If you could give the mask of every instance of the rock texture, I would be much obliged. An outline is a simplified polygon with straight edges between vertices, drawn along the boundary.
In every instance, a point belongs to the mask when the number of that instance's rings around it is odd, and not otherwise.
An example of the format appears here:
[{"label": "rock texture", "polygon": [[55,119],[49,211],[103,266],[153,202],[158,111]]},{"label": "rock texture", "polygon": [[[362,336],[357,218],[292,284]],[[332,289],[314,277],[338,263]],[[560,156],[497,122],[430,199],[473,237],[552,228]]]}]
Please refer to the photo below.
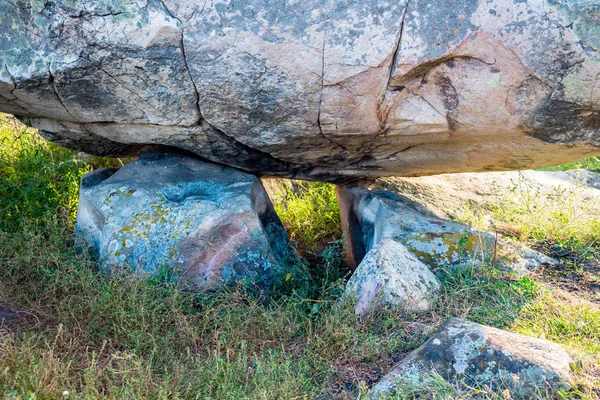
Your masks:
[{"label": "rock texture", "polygon": [[399,243],[388,239],[383,241],[369,251],[352,275],[347,284],[346,296],[355,300],[355,312],[360,315],[365,315],[372,311],[388,306],[396,306],[411,311],[429,309],[435,299],[435,292],[442,286],[426,265]]},{"label": "rock texture", "polygon": [[163,144],[189,150],[209,160],[259,173],[339,182],[361,176],[418,175],[465,171],[502,170],[549,165],[600,153],[600,5],[593,2],[430,0],[394,0],[346,2],[342,0],[266,1],[139,0],[35,2],[19,0],[0,0],[0,110],[23,117],[52,141],[92,153],[118,155],[137,153],[146,144]]},{"label": "rock texture", "polygon": [[76,230],[97,256],[102,267],[107,270],[128,267],[141,274],[166,277],[183,281],[187,287],[197,290],[212,289],[224,284],[240,282],[258,287],[267,291],[291,283],[300,276],[300,267],[292,267],[291,252],[287,236],[259,180],[254,176],[233,169],[204,162],[194,157],[174,152],[145,152],[138,160],[130,163],[118,170],[102,169],[91,172],[82,177]]},{"label": "rock texture", "polygon": [[525,204],[539,208],[546,207],[557,212],[564,212],[565,203],[577,205],[578,215],[574,217],[581,219],[583,216],[600,217],[600,174],[583,169],[564,171],[530,171],[447,174],[435,176],[412,178],[391,177],[379,179],[370,183],[369,187],[401,194],[443,219],[459,219],[475,207],[481,212],[490,206],[510,203]]},{"label": "rock texture", "polygon": [[468,385],[481,384],[489,385],[496,389],[510,389],[513,398],[549,398],[559,389],[567,389],[570,385],[570,368],[571,358],[559,345],[543,340],[519,335],[452,317],[424,344],[405,358],[402,362],[375,385],[371,393],[371,398],[387,398],[403,383],[418,385],[434,373],[451,382],[462,381]]},{"label": "rock texture", "polygon": [[419,204],[393,192],[378,190],[371,190],[361,186],[339,186],[337,190],[348,262],[351,268],[359,265],[370,251],[385,240],[392,240],[402,244],[421,261],[431,267],[450,267],[464,265],[491,265],[522,274],[543,264],[555,264],[557,261],[522,245],[487,232],[472,231],[464,224],[437,217]]}]

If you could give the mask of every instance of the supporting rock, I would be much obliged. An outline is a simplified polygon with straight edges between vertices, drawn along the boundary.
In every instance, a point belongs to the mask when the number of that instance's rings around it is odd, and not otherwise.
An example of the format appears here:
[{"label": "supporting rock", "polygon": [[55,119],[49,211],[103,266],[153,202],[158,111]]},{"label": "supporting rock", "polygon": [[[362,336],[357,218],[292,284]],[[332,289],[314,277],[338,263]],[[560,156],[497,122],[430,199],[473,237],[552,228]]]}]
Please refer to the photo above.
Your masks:
[{"label": "supporting rock", "polygon": [[379,190],[369,190],[363,187],[339,186],[337,191],[346,246],[346,254],[349,265],[356,268],[370,249],[387,239],[396,241],[402,244],[420,260],[430,267],[450,267],[462,265],[491,265],[522,274],[543,264],[553,264],[557,261],[516,243],[510,242],[490,233],[471,231],[465,225],[438,217],[429,212],[420,205],[403,196],[390,192]]},{"label": "supporting rock", "polygon": [[452,383],[464,382],[468,385],[488,385],[493,389],[510,390],[513,398],[526,398],[530,397],[541,398],[551,397],[559,389],[567,389],[570,385],[570,368],[571,358],[559,345],[543,340],[524,336],[455,318],[451,318],[424,344],[405,358],[402,362],[375,385],[371,393],[371,397],[377,399],[390,397],[395,391],[400,391],[403,384],[415,386],[423,383],[435,373]]},{"label": "supporting rock", "polygon": [[290,259],[292,255],[287,236],[258,178],[234,169],[208,163],[186,154],[169,151],[155,150],[144,154],[139,159],[118,170],[98,170],[85,175],[81,181],[80,198],[76,227],[77,232],[90,246],[104,269],[109,271],[126,266],[141,274],[165,276],[183,280],[186,286],[195,290],[213,289],[223,284],[242,282],[268,291],[281,285],[293,283],[297,267],[291,267]]}]

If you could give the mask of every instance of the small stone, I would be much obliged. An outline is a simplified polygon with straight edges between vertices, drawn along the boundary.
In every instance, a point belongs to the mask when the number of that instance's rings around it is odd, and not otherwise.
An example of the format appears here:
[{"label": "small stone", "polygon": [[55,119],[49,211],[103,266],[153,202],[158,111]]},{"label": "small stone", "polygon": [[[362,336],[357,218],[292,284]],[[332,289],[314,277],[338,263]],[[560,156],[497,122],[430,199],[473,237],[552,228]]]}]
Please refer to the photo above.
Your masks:
[{"label": "small stone", "polygon": [[374,310],[387,306],[400,306],[409,311],[429,309],[435,299],[435,293],[441,286],[439,282],[429,269],[403,246],[393,240],[384,240],[369,251],[355,271],[348,282],[346,292],[347,297],[356,299],[355,310],[357,314],[364,315]]},{"label": "small stone", "polygon": [[568,389],[570,385],[570,368],[571,358],[561,346],[551,342],[504,331],[457,318],[449,318],[427,342],[407,356],[401,363],[379,381],[370,392],[371,398],[387,398],[403,384],[420,385],[435,373],[451,383],[463,382],[468,385],[487,385],[502,394],[504,398],[526,398],[538,392],[550,398],[559,389]]}]

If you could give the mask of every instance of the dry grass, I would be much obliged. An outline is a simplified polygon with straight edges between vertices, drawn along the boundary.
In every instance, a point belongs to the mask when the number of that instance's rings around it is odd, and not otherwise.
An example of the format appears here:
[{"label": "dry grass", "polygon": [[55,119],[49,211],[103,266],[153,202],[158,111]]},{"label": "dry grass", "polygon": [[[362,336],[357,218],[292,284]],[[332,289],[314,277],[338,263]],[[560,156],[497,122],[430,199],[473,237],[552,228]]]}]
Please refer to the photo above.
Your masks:
[{"label": "dry grass", "polygon": [[[415,348],[450,315],[557,341],[577,355],[576,388],[564,398],[598,398],[598,344],[600,340],[600,315],[592,303],[560,296],[530,278],[515,279],[492,270],[462,270],[439,272],[444,289],[433,311],[409,315],[396,310],[383,310],[361,323],[349,308],[338,302],[343,283],[340,274],[335,274],[340,262],[339,246],[329,247],[322,257],[322,268],[314,268],[309,295],[288,294],[266,303],[239,288],[210,294],[188,294],[172,284],[136,279],[127,275],[102,275],[85,255],[77,254],[71,242],[73,216],[79,175],[92,167],[76,159],[73,153],[53,146],[4,117],[0,139],[13,144],[0,148],[0,302],[18,312],[21,318],[0,333],[0,392],[7,399],[104,398],[240,398],[266,399],[293,398],[353,399],[360,396],[410,350]],[[451,386],[437,379],[422,387],[404,387],[398,398],[414,398],[427,392],[426,398],[465,398],[502,396],[482,389]],[[319,189],[313,195],[334,214],[333,198]],[[330,235],[337,234],[328,225],[314,228]],[[297,206],[315,210],[313,205],[302,205],[298,199]],[[293,231],[301,238],[307,231]]]}]

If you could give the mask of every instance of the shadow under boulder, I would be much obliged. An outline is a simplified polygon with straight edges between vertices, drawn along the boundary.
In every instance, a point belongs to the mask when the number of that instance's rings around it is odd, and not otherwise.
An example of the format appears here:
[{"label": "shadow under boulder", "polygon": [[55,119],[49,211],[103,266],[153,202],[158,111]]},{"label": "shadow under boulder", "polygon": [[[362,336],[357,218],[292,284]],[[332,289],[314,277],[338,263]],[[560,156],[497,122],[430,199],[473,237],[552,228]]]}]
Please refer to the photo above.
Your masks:
[{"label": "shadow under boulder", "polygon": [[19,313],[10,308],[4,303],[0,302],[0,333],[10,331],[12,330],[12,328],[19,318]]},{"label": "shadow under boulder", "polygon": [[126,268],[142,275],[164,277],[183,282],[187,288],[194,290],[214,289],[226,284],[241,283],[255,287],[267,293],[283,286],[291,286],[305,277],[303,267],[293,262],[294,256],[287,235],[274,211],[259,178],[232,168],[208,163],[184,153],[167,150],[152,150],[118,170],[103,169],[90,172],[82,178],[76,228],[76,234],[97,258],[103,270],[111,271]]}]

